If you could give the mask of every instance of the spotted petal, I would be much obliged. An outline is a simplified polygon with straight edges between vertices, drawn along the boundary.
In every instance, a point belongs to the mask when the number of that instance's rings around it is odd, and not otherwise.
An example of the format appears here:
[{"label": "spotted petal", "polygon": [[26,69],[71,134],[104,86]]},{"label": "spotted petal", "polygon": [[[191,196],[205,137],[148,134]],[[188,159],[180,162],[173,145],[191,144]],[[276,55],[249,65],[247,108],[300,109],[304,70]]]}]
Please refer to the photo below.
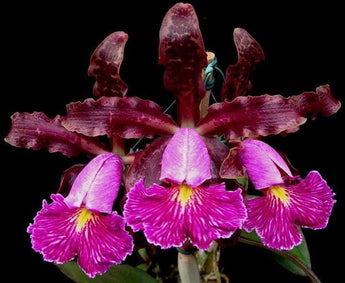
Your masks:
[{"label": "spotted petal", "polygon": [[90,64],[88,70],[88,75],[94,77],[96,81],[93,88],[93,92],[95,96],[124,96],[127,91],[127,85],[121,78],[119,74],[122,61],[123,61],[125,45],[128,39],[128,35],[123,32],[113,32],[104,39],[94,51],[90,59]]},{"label": "spotted petal", "polygon": [[159,36],[160,40],[159,45],[159,63],[165,66],[164,79],[164,86],[173,93],[177,100],[178,114],[178,119],[179,123],[192,124],[196,123],[200,117],[199,105],[201,100],[205,94],[205,89],[201,74],[203,69],[207,64],[207,58],[197,16],[192,5],[185,3],[177,3],[166,13],[161,26]]},{"label": "spotted petal", "polygon": [[240,28],[235,28],[233,33],[233,37],[236,47],[238,56],[238,60],[236,64],[228,66],[226,72],[226,77],[221,90],[221,97],[223,101],[226,100],[230,101],[236,97],[241,95],[245,95],[251,87],[250,77],[258,63],[264,60],[265,57],[262,49],[258,42],[244,29]]}]

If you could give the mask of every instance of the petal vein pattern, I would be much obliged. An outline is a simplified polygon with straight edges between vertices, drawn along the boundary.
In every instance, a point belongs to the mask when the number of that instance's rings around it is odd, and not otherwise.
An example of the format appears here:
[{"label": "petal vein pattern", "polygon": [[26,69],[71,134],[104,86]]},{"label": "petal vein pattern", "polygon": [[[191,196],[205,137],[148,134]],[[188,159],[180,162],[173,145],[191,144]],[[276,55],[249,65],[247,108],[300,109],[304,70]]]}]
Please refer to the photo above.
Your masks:
[{"label": "petal vein pattern", "polygon": [[204,181],[211,179],[210,160],[205,143],[193,128],[180,128],[169,142],[163,154],[161,179],[171,186],[166,187],[154,184],[150,188],[146,188],[143,180],[138,181],[129,192],[127,201],[124,207],[124,214],[128,224],[136,231],[143,230],[148,241],[163,248],[180,247],[188,238],[192,244],[201,249],[208,249],[214,240],[224,237],[230,237],[236,229],[241,228],[247,216],[240,189],[233,191],[227,191],[224,183],[208,186],[203,185]]}]

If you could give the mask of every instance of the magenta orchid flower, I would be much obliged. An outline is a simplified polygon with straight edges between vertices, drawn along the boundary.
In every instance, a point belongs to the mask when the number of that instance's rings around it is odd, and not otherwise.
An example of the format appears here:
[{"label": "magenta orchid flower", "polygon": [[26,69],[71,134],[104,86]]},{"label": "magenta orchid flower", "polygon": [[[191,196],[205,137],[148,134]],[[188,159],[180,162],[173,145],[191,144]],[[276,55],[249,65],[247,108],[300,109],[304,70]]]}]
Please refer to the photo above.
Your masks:
[{"label": "magenta orchid flower", "polygon": [[299,227],[303,227],[315,229],[325,228],[335,202],[333,198],[334,194],[325,181],[317,171],[311,171],[304,180],[297,176],[293,176],[287,164],[277,151],[264,142],[257,140],[244,140],[243,147],[239,152],[239,159],[245,168],[250,180],[256,189],[262,192],[263,196],[251,198],[247,200],[246,204],[248,212],[248,218],[244,225],[244,229],[249,232],[255,229],[264,244],[271,248],[279,250],[289,250],[302,242],[302,236]]},{"label": "magenta orchid flower", "polygon": [[49,204],[44,200],[42,209],[34,219],[34,223],[29,225],[28,231],[31,235],[32,246],[35,251],[40,252],[43,256],[44,260],[61,264],[78,257],[77,261],[80,267],[91,279],[97,274],[101,274],[108,270],[112,265],[121,263],[127,255],[131,253],[133,248],[133,242],[132,238],[125,229],[125,220],[111,209],[117,196],[121,181],[123,165],[121,158],[111,153],[106,153],[97,156],[88,163],[76,178],[67,197],[57,194],[52,194],[51,198],[53,202]]},{"label": "magenta orchid flower", "polygon": [[[45,260],[62,264],[76,258],[80,267],[90,278],[107,271],[112,265],[121,263],[132,251],[134,241],[125,228],[125,223],[136,232],[143,231],[148,242],[163,248],[182,247],[186,241],[203,250],[208,249],[214,241],[232,236],[239,229],[256,230],[265,245],[278,250],[290,249],[303,241],[299,227],[318,229],[326,227],[334,202],[332,191],[317,171],[310,172],[305,179],[293,175],[284,159],[272,148],[259,140],[265,136],[296,132],[310,118],[333,115],[340,109],[340,102],[333,97],[329,85],[318,86],[315,91],[309,91],[287,97],[277,94],[247,95],[252,86],[250,78],[257,64],[264,60],[263,49],[245,29],[235,27],[233,36],[238,56],[237,63],[228,66],[219,96],[221,101],[211,104],[205,88],[208,59],[197,16],[192,5],[178,2],[165,15],[159,33],[159,63],[164,67],[163,86],[175,97],[177,110],[176,121],[155,102],[126,94],[131,91],[119,75],[128,35],[121,31],[111,33],[100,43],[91,56],[88,75],[94,77],[93,98],[68,103],[65,117],[48,118],[43,112],[13,113],[11,130],[5,139],[10,145],[38,150],[44,148],[51,152],[59,152],[69,157],[77,156],[82,153],[94,158],[84,167],[77,165],[67,169],[63,175],[59,193],[51,195],[51,205],[44,200],[42,209],[28,228],[34,250],[42,254]],[[246,177],[245,171],[254,186],[263,196],[244,200],[245,188],[240,189],[239,178]],[[144,149],[138,151],[126,148],[126,140],[144,138],[153,139]],[[112,209],[122,184],[124,184],[123,218]]]},{"label": "magenta orchid flower", "polygon": [[167,145],[163,153],[160,179],[165,183],[165,187],[155,184],[147,188],[142,180],[136,183],[132,190],[128,193],[128,197],[124,209],[124,214],[128,224],[136,231],[143,230],[148,241],[163,248],[180,247],[188,240],[199,249],[208,249],[213,240],[230,237],[236,229],[241,229],[246,217],[246,211],[241,194],[241,188],[234,191],[227,191],[224,183],[212,185],[206,183],[211,179],[210,160],[206,145],[202,138],[194,129],[182,127],[176,132]]}]

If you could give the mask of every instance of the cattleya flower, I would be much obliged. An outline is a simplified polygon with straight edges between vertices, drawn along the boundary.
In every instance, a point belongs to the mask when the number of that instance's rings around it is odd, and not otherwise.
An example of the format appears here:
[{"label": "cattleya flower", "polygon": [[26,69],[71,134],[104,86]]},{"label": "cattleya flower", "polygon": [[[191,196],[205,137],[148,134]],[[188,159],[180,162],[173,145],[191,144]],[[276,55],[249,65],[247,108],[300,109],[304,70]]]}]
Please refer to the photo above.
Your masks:
[{"label": "cattleya flower", "polygon": [[60,194],[52,194],[51,198],[53,202],[49,204],[44,200],[42,209],[34,219],[34,223],[29,225],[28,231],[31,235],[32,246],[35,251],[40,252],[45,260],[60,264],[71,260],[78,256],[77,260],[80,267],[89,277],[93,278],[97,274],[101,274],[108,270],[112,265],[121,263],[127,255],[131,253],[133,248],[133,242],[132,238],[125,229],[125,220],[111,209],[117,196],[121,181],[123,164],[121,158],[111,153],[106,153],[97,156],[88,163],[75,179],[69,194],[65,198]]},{"label": "cattleya flower", "polygon": [[188,240],[199,249],[209,249],[213,240],[230,237],[236,229],[241,229],[246,216],[246,211],[241,194],[241,188],[234,191],[227,191],[224,183],[210,185],[206,182],[211,179],[210,159],[205,142],[194,129],[181,127],[170,140],[165,149],[162,157],[161,180],[168,185],[164,187],[156,184],[147,189],[142,179],[136,183],[128,194],[124,210],[124,214],[128,224],[132,227],[134,231],[143,230],[148,241],[163,248],[180,247]]},{"label": "cattleya flower", "polygon": [[[318,86],[315,91],[309,91],[287,97],[278,94],[247,95],[252,88],[251,76],[257,64],[264,60],[263,49],[245,29],[235,27],[233,35],[238,55],[238,61],[227,68],[225,80],[221,87],[220,101],[209,106],[209,93],[205,87],[205,71],[211,60],[206,52],[197,17],[192,4],[176,3],[165,15],[159,33],[159,63],[165,67],[163,79],[164,86],[175,97],[177,110],[176,121],[154,102],[134,96],[127,96],[128,87],[119,75],[128,36],[124,31],[113,32],[102,41],[91,56],[88,74],[96,79],[92,98],[67,104],[66,116],[48,117],[42,112],[12,114],[12,128],[5,140],[13,146],[37,149],[47,148],[49,152],[60,152],[69,157],[85,154],[93,158],[77,177],[68,195],[52,194],[52,203],[43,202],[43,207],[27,230],[31,235],[33,249],[43,254],[45,260],[60,263],[70,261],[77,255],[80,268],[91,277],[104,272],[112,265],[121,262],[133,249],[132,239],[125,230],[125,221],[135,231],[143,230],[148,241],[163,248],[180,247],[187,240],[200,249],[207,249],[215,239],[230,237],[236,229],[256,230],[265,245],[277,249],[290,249],[301,242],[299,227],[322,228],[326,225],[334,202],[332,192],[318,172],[313,171],[304,179],[292,175],[286,163],[273,149],[259,141],[264,136],[294,133],[309,117],[330,116],[339,110],[340,102],[333,97],[329,85]],[[243,167],[256,189],[264,193],[262,197],[250,198],[244,204],[238,179],[246,176]],[[122,177],[124,186],[124,218],[111,210],[119,191]],[[126,140],[144,138],[153,139],[144,149],[136,151],[127,148]],[[70,167],[64,174],[62,180],[66,184],[80,167]],[[225,180],[233,186],[225,187]],[[122,175],[123,163],[127,167]]]},{"label": "cattleya flower", "polygon": [[244,229],[249,232],[255,229],[258,234],[261,238],[263,243],[269,247],[279,250],[285,249],[289,250],[302,242],[302,237],[298,226],[319,229],[326,227],[335,201],[333,198],[334,194],[330,188],[317,171],[311,171],[304,180],[297,176],[293,176],[287,164],[278,152],[264,142],[257,140],[244,140],[243,147],[239,152],[239,158],[256,190],[262,191],[263,196],[259,197],[254,197],[247,200],[246,204],[248,212],[248,218],[244,225]]}]

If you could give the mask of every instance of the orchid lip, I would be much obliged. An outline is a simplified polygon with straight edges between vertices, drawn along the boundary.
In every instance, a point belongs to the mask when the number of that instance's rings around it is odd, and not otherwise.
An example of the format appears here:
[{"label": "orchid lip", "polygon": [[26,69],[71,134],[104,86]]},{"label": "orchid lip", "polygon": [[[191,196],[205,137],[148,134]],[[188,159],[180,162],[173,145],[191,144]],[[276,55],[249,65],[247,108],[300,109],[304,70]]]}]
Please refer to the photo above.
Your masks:
[{"label": "orchid lip", "polygon": [[115,212],[107,214],[91,211],[84,207],[71,207],[65,203],[63,196],[59,194],[53,195],[50,196],[53,201],[50,205],[44,199],[42,209],[37,214],[32,224],[27,228],[27,232],[30,233],[32,246],[35,251],[41,253],[46,261],[62,264],[72,260],[77,256],[77,262],[80,268],[92,279],[97,274],[102,274],[108,270],[112,265],[117,264],[124,260],[126,256],[132,252],[133,248],[133,239],[125,229],[125,220]]},{"label": "orchid lip", "polygon": [[203,183],[211,178],[211,162],[205,141],[194,129],[181,127],[174,135],[168,143],[163,153],[161,171],[161,180],[170,183],[171,187],[163,187],[155,183],[147,189],[143,180],[139,180],[129,192],[127,201],[124,207],[124,214],[128,224],[135,231],[144,230],[145,235],[149,242],[160,246],[164,249],[172,247],[180,247],[188,238],[193,245],[201,249],[208,249],[213,240],[223,237],[230,237],[236,229],[241,228],[247,216],[240,189],[233,191],[227,191],[224,183],[208,186]]},{"label": "orchid lip", "polygon": [[244,229],[249,232],[255,229],[262,240],[263,244],[271,248],[279,250],[290,250],[301,243],[302,237],[299,227],[317,229],[326,227],[335,201],[333,198],[334,195],[330,188],[317,171],[311,171],[304,180],[298,183],[289,185],[275,185],[264,190],[264,196],[250,199],[247,202],[248,218],[244,225]]}]

